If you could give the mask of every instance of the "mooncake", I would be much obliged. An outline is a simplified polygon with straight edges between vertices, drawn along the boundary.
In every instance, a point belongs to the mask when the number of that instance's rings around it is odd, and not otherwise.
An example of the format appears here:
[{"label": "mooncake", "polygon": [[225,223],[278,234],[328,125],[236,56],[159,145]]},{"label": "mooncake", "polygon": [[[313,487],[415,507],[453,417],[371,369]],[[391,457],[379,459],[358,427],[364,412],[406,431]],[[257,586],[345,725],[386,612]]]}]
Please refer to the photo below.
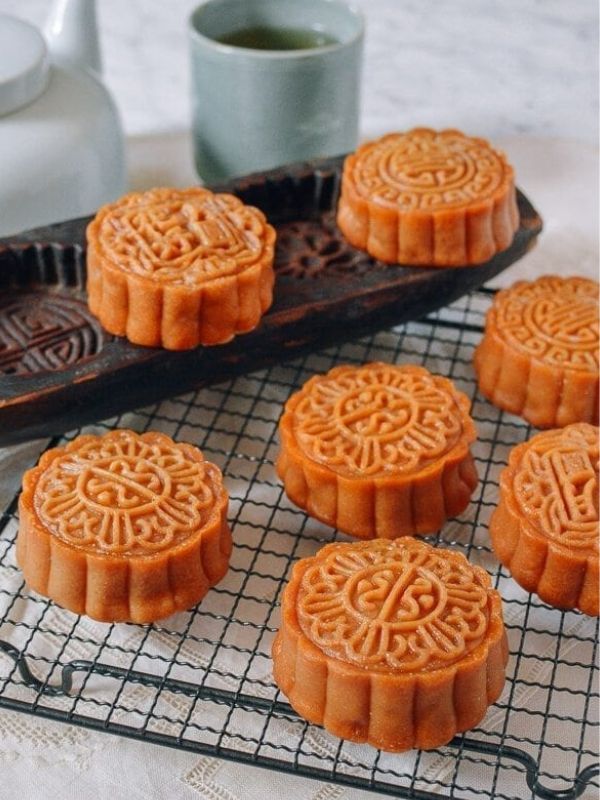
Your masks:
[{"label": "mooncake", "polygon": [[589,615],[600,615],[599,586],[599,531],[598,514],[599,428],[585,423],[576,423],[557,430],[544,431],[511,451],[508,465],[500,475],[500,501],[490,521],[490,535],[493,548],[499,560],[509,569],[514,580],[529,592],[535,593],[545,602],[560,609],[578,609]]},{"label": "mooncake", "polygon": [[37,466],[25,473],[19,504],[19,527],[17,539],[17,561],[30,588],[72,611],[105,622],[131,621],[138,623],[150,622],[195,605],[227,572],[231,547],[231,536],[226,519],[228,498],[219,468],[204,459],[198,448],[174,441],[164,434],[152,432],[139,435],[129,430],[116,430],[101,436],[81,435],[65,446],[46,451]]},{"label": "mooncake", "polygon": [[383,262],[437,267],[475,265],[486,261],[510,245],[519,226],[514,171],[502,153],[494,149],[483,139],[469,137],[456,130],[435,131],[427,128],[417,128],[403,133],[392,133],[363,145],[345,160],[337,218],[339,228],[350,243]]},{"label": "mooncake", "polygon": [[361,366],[338,366],[325,375],[316,375],[288,400],[279,427],[281,447],[276,467],[290,500],[316,518],[358,538],[394,538],[398,536],[429,533],[439,529],[447,519],[465,510],[478,481],[470,446],[476,437],[475,425],[469,415],[470,402],[448,379],[434,375],[417,365],[395,365],[375,362]]},{"label": "mooncake", "polygon": [[215,194],[204,188],[194,187],[185,189],[158,188],[141,193],[130,193],[114,203],[102,207],[87,229],[87,288],[89,308],[108,332],[120,336],[126,336],[132,343],[177,350],[228,342],[234,335],[254,329],[272,301],[275,232],[258,209],[244,205],[235,195]]},{"label": "mooncake", "polygon": [[561,427],[576,422],[598,423],[599,349],[599,328],[598,283],[590,279],[575,277],[544,276],[532,282],[520,281],[497,294],[486,317],[484,335],[474,355],[474,366],[481,394],[501,409],[523,417],[534,426],[541,428]]},{"label": "mooncake", "polygon": [[314,556],[297,562],[282,597],[281,624],[272,648],[274,680],[299,715],[342,738],[394,752],[415,748],[429,749],[444,745],[455,735],[478,724],[503,691],[508,650],[500,597],[483,569],[471,565],[461,553],[435,548],[421,541],[406,537],[400,539],[326,545]]}]

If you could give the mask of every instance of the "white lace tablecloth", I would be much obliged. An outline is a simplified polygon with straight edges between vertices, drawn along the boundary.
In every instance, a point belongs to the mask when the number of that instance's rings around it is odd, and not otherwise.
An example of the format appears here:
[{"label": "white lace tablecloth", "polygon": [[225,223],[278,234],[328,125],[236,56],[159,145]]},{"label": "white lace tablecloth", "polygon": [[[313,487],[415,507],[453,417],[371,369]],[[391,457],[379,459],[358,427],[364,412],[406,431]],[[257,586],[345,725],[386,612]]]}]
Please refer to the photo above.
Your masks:
[{"label": "white lace tablecloth", "polygon": [[[290,800],[358,800],[372,796],[368,793],[128,740],[10,712],[0,711],[0,800],[114,800],[119,798],[205,800],[263,800],[267,797],[284,796]],[[567,141],[522,137],[499,141],[517,168],[518,182],[544,218],[545,228],[536,249],[498,279],[498,284],[548,273],[598,275],[598,205],[596,179],[599,160],[594,146]],[[194,181],[186,134],[130,140],[130,161],[133,185],[138,188],[164,183],[184,185]],[[0,508],[4,506],[19,482],[23,469],[34,461],[42,444],[35,443],[0,451]]]}]

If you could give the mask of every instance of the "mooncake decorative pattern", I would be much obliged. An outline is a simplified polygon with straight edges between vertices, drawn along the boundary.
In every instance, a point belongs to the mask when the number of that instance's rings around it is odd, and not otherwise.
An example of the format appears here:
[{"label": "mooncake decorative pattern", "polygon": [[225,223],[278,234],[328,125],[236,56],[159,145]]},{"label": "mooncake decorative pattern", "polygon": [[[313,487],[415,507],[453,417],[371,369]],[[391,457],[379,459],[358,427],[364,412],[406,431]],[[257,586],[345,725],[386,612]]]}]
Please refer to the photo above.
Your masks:
[{"label": "mooncake decorative pattern", "polygon": [[442,555],[414,540],[394,549],[384,539],[345,551],[334,550],[305,571],[298,599],[298,619],[304,635],[328,655],[371,668],[392,668],[405,671],[434,668],[457,660],[481,641],[487,628],[487,591],[473,576],[473,571],[466,561]]},{"label": "mooncake decorative pattern", "polygon": [[158,552],[185,540],[208,520],[216,499],[214,487],[215,468],[205,462],[190,457],[186,450],[167,441],[145,440],[132,434],[124,434],[114,437],[80,439],[77,449],[71,448],[65,457],[55,459],[37,483],[34,500],[40,521],[53,533],[71,544],[106,553],[145,553]]},{"label": "mooncake decorative pattern", "polygon": [[345,160],[338,214],[338,226],[351,243],[383,261],[432,266],[456,266],[482,263],[510,245],[519,224],[513,171],[503,155],[482,139],[468,137],[456,130],[436,131],[419,127],[405,133],[393,133],[364,145]]},{"label": "mooncake decorative pattern", "polygon": [[323,375],[312,378],[288,402],[280,424],[281,446],[277,469],[290,499],[313,516],[359,538],[394,538],[401,535],[430,532],[440,527],[446,519],[463,511],[477,483],[477,477],[469,448],[476,435],[469,413],[470,402],[445,378],[433,375],[421,366],[372,363],[360,367],[340,366]]},{"label": "mooncake decorative pattern", "polygon": [[538,594],[546,603],[561,608],[578,608],[590,615],[599,615],[599,552],[598,491],[599,431],[597,427],[584,423],[577,423],[558,430],[549,430],[512,449],[508,466],[501,475],[499,504],[490,521],[490,535],[494,549],[499,559],[511,572],[514,579],[527,590]]},{"label": "mooncake decorative pattern", "polygon": [[598,284],[588,279],[548,276],[533,282],[519,282],[495,301],[498,329],[500,336],[512,345],[551,365],[597,373],[599,364]]},{"label": "mooncake decorative pattern", "polygon": [[485,334],[473,358],[481,393],[493,403],[503,409],[522,416],[538,428],[558,427],[579,421],[598,424],[599,334],[598,284],[588,278],[545,276],[532,282],[521,281],[498,293],[486,318]]},{"label": "mooncake decorative pattern", "polygon": [[591,426],[581,424],[557,431],[552,431],[544,436],[534,438],[526,449],[514,479],[514,489],[520,511],[548,536],[566,546],[592,552],[598,550],[598,431]]},{"label": "mooncake decorative pattern", "polygon": [[282,622],[273,647],[274,678],[297,712],[339,736],[392,751],[440,746],[462,731],[477,724],[503,689],[507,649],[500,599],[485,571],[472,565],[459,553],[436,549],[418,540],[406,537],[393,541],[377,540],[352,544],[334,543],[296,565],[282,600]]},{"label": "mooncake decorative pattern", "polygon": [[355,187],[361,195],[407,210],[420,209],[425,211],[461,205],[493,195],[500,185],[503,175],[503,159],[482,140],[469,138],[455,131],[436,132],[422,129],[406,134],[390,134],[365,150],[362,158],[356,160],[354,167]]},{"label": "mooncake decorative pattern", "polygon": [[236,196],[224,194],[215,195],[205,189],[188,189],[183,191],[158,189],[139,195],[128,195],[103,217],[99,230],[104,255],[124,270],[150,276],[154,279],[176,284],[193,285],[239,272],[248,264],[254,263],[262,251],[261,240],[265,232],[264,217],[256,209],[244,206]]},{"label": "mooncake decorative pattern", "polygon": [[105,621],[152,621],[193,605],[226,573],[232,541],[226,520],[228,499],[218,467],[205,460],[197,448],[176,442],[162,434],[117,430],[101,436],[79,436],[65,447],[46,451],[38,466],[26,473],[20,503],[20,523],[16,555],[29,586],[69,609]]},{"label": "mooncake decorative pattern", "polygon": [[335,373],[330,372],[327,379],[313,382],[295,408],[295,430],[300,447],[312,458],[334,469],[352,474],[373,475],[388,471],[411,472],[438,458],[454,446],[463,429],[453,392],[449,392],[447,382],[434,377],[424,369],[404,369],[384,364],[373,364],[359,369],[341,369]]},{"label": "mooncake decorative pattern", "polygon": [[272,302],[273,268],[275,233],[260,210],[245,205],[234,195],[212,193],[206,189],[195,187],[186,189],[159,188],[142,193],[133,193],[101,209],[88,227],[88,292],[90,309],[112,334],[125,335],[134,343],[178,349],[227,341],[236,334],[252,329]]}]

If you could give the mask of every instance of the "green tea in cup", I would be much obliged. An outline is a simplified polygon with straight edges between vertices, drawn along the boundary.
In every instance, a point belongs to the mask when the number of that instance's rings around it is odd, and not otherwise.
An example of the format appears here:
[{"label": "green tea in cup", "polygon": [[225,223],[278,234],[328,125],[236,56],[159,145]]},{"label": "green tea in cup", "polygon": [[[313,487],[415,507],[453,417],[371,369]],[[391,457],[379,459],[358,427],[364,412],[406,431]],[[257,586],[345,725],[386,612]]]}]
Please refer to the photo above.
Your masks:
[{"label": "green tea in cup", "polygon": [[311,28],[302,28],[254,26],[237,30],[224,35],[217,39],[220,43],[243,48],[265,50],[285,51],[290,50],[304,50],[329,46],[339,43],[335,37],[324,31]]}]

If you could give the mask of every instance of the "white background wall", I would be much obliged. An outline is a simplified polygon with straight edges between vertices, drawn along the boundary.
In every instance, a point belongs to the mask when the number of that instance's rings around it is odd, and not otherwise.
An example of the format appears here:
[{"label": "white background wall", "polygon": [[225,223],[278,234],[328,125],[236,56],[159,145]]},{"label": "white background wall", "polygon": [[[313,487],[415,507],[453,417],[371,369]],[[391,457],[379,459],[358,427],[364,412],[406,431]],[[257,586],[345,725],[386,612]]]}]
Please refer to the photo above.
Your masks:
[{"label": "white background wall", "polygon": [[[365,13],[368,23],[363,96],[363,135],[419,124],[460,127],[473,134],[497,137],[520,133],[597,141],[598,8],[595,0],[353,0]],[[180,130],[188,126],[188,78],[186,21],[197,0],[97,0],[107,82],[116,97],[127,133],[135,134]],[[16,14],[41,25],[49,0],[0,0],[0,12]]]}]

